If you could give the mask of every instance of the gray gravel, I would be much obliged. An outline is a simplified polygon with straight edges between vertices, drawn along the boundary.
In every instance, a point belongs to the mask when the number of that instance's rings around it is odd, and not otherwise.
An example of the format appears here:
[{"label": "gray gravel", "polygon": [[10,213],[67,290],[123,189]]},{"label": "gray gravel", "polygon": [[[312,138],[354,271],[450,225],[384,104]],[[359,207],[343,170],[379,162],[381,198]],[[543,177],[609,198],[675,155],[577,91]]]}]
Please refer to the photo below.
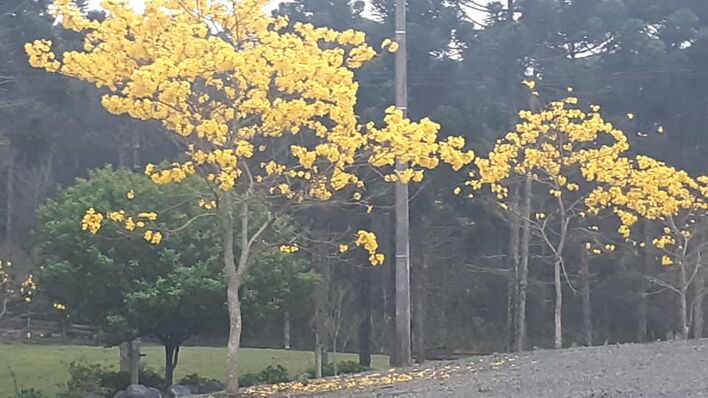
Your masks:
[{"label": "gray gravel", "polygon": [[420,380],[389,386],[382,386],[366,390],[343,392],[326,395],[333,397],[398,397],[402,398],[427,397],[623,397],[708,397],[708,339],[683,342],[678,341],[556,350],[543,350],[514,355],[495,355],[464,360],[429,364],[425,368],[453,369],[447,377],[430,380]]}]

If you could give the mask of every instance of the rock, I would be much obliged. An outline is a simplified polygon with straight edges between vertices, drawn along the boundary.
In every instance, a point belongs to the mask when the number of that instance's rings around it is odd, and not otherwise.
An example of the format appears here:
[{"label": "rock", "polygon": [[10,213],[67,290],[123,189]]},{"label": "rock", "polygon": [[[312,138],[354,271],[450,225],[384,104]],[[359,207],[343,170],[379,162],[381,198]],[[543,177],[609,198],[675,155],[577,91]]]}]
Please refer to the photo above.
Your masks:
[{"label": "rock", "polygon": [[[164,394],[157,389],[153,387],[148,387],[141,385],[129,385],[125,391],[121,391],[115,394],[114,398],[163,398]],[[100,396],[96,395],[94,396],[88,396],[85,398],[104,398]]]},{"label": "rock", "polygon": [[84,398],[105,398],[104,396],[96,393],[89,393],[91,394],[87,394]]},{"label": "rock", "polygon": [[148,387],[148,389],[149,393],[148,398],[163,398],[163,393],[157,389],[153,387]]},{"label": "rock", "polygon": [[192,395],[192,394],[191,390],[187,387],[182,385],[172,385],[168,390],[168,397],[172,398],[183,397],[187,396]]}]

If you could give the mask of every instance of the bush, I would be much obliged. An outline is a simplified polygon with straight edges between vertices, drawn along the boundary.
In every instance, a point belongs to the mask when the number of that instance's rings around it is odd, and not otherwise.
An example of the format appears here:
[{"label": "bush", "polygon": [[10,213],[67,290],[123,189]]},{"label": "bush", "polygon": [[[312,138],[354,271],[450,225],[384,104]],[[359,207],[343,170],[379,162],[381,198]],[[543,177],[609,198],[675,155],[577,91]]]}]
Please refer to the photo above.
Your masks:
[{"label": "bush", "polygon": [[[358,362],[352,361],[342,361],[337,364],[337,375],[346,374],[352,374],[361,373],[370,370],[370,367],[361,366]],[[323,364],[322,375],[324,377],[334,376],[334,366],[332,363],[324,365]],[[309,368],[305,372],[308,378],[313,379],[315,378],[315,367]]]},{"label": "bush", "polygon": [[286,368],[279,364],[274,366],[270,365],[258,373],[248,373],[239,377],[239,383],[241,387],[246,387],[261,384],[274,384],[291,381],[291,379]]},{"label": "bush", "polygon": [[[125,372],[113,371],[104,369],[103,373],[100,376],[100,385],[110,391],[108,396],[112,396],[119,391],[125,390],[130,383],[130,372]],[[165,387],[165,383],[164,378],[153,369],[148,367],[140,368],[139,377],[140,384],[149,387],[154,387],[160,389]]]},{"label": "bush", "polygon": [[216,383],[221,384],[221,381],[211,378],[204,377],[197,374],[198,373],[192,373],[194,374],[189,374],[180,379],[176,384],[185,385],[199,385]]},{"label": "bush", "polygon": [[[65,391],[59,394],[59,398],[82,398],[91,393],[107,396],[111,397],[119,391],[125,390],[130,383],[130,374],[126,372],[112,371],[114,370],[104,368],[97,364],[85,364],[81,362],[71,362],[69,366],[70,379],[67,383]],[[148,387],[163,388],[165,383],[164,378],[151,368],[147,367],[141,369],[139,375],[140,384]]]},{"label": "bush", "polygon": [[61,398],[82,398],[89,394],[94,393],[101,395],[107,395],[112,394],[110,390],[102,385],[102,375],[107,371],[97,364],[85,364],[80,361],[74,361],[69,364],[69,368],[70,378],[66,385],[66,390],[57,395]]},{"label": "bush", "polygon": [[241,375],[239,378],[239,383],[240,387],[249,387],[255,385],[263,384],[264,383],[260,381],[260,374],[258,373],[248,373]]}]

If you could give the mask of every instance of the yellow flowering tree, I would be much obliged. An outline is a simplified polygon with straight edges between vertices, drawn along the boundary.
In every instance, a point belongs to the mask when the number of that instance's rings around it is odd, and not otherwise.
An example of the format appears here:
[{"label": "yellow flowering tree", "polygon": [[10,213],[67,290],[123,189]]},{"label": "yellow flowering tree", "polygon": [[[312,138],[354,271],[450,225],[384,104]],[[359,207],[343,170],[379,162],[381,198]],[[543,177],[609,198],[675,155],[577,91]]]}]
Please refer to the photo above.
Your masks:
[{"label": "yellow flowering tree", "polygon": [[15,271],[12,261],[0,259],[0,319],[7,313],[9,304],[15,300],[20,301],[31,302],[34,295],[37,289],[36,283],[32,274],[28,274],[24,279],[18,279],[18,275]]},{"label": "yellow flowering tree", "polygon": [[[547,108],[536,112],[522,110],[516,129],[500,139],[488,155],[475,160],[475,168],[466,184],[476,191],[488,187],[498,200],[498,205],[516,219],[523,220],[551,252],[554,268],[555,305],[554,310],[554,348],[562,347],[562,276],[566,271],[565,256],[571,233],[579,229],[587,213],[586,198],[594,191],[594,186],[588,183],[586,176],[597,169],[612,171],[606,165],[614,164],[629,147],[624,133],[603,119],[595,105],[586,110],[578,106],[578,98],[569,97],[562,100],[551,102]],[[521,208],[515,199],[509,203],[510,188],[520,182],[524,185]],[[528,247],[521,247],[522,252],[528,256]],[[528,246],[529,240],[525,239],[523,244]]]},{"label": "yellow flowering tree", "polygon": [[[416,182],[422,180],[424,169],[434,168],[443,160],[458,170],[472,159],[472,153],[463,151],[464,139],[453,137],[443,141],[437,138],[439,126],[427,119],[412,123],[393,107],[386,110],[384,126],[360,123],[354,110],[358,87],[353,72],[377,54],[366,42],[364,34],[350,29],[342,32],[300,23],[290,23],[286,17],[271,17],[262,12],[267,0],[145,0],[142,14],[132,10],[128,1],[106,0],[101,4],[107,13],[104,20],[88,20],[72,0],[54,0],[50,10],[63,26],[84,36],[83,50],[56,53],[47,39],[25,45],[31,65],[91,83],[106,91],[101,103],[110,112],[143,120],[158,120],[174,142],[185,150],[183,159],[166,166],[148,165],[145,171],[158,185],[181,180],[197,173],[210,183],[206,201],[215,208],[222,233],[224,270],[227,276],[230,329],[228,348],[227,394],[238,394],[238,355],[242,322],[238,292],[265,231],[271,227],[279,215],[310,202],[331,200],[338,191],[351,198],[366,194],[365,169],[373,168],[388,181]],[[375,236],[360,233],[356,241],[368,251],[373,264],[384,260],[376,251]],[[250,216],[252,207],[265,202],[270,210],[266,219],[255,220]],[[91,233],[103,220],[89,212],[83,226]],[[409,167],[397,174],[393,166],[398,159]],[[282,246],[284,252],[297,252],[297,243]]]},{"label": "yellow flowering tree", "polygon": [[[689,337],[689,311],[694,308],[694,335],[702,335],[702,304],[705,293],[705,260],[703,254],[708,247],[708,226],[705,219],[708,214],[708,176],[693,178],[686,172],[649,157],[639,155],[632,159],[623,158],[619,163],[605,165],[604,171],[588,174],[588,178],[597,182],[598,186],[586,200],[587,207],[594,213],[610,208],[618,217],[620,224],[617,232],[629,242],[639,242],[640,249],[645,249],[647,245],[652,245],[658,253],[655,260],[669,272],[661,272],[658,277],[646,276],[652,283],[678,294],[679,333],[684,339]],[[633,236],[634,226],[640,218],[655,225],[654,229],[661,231],[647,243]],[[689,290],[695,285],[693,302],[689,303]]]}]

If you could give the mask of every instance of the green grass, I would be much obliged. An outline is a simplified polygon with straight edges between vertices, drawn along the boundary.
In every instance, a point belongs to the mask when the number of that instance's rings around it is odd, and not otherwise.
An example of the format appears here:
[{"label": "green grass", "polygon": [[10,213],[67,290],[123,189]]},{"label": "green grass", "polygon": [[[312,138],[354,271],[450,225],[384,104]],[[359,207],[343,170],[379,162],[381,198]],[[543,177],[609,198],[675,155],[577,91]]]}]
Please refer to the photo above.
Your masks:
[{"label": "green grass", "polygon": [[[117,348],[105,348],[88,346],[51,346],[20,344],[0,344],[0,398],[11,397],[14,391],[11,373],[15,373],[18,385],[39,390],[53,398],[68,378],[68,364],[73,361],[82,360],[86,363],[97,363],[116,368],[119,356]],[[267,349],[241,349],[241,374],[257,372],[269,365],[280,364],[287,368],[290,374],[296,375],[315,365],[313,352]],[[179,363],[175,373],[175,381],[189,373],[197,373],[202,376],[224,380],[226,348],[198,347],[183,347],[180,351]],[[143,363],[157,370],[164,370],[164,356],[162,347],[156,346],[143,347]],[[373,356],[372,360],[374,368],[387,368],[389,359],[383,356]],[[357,354],[337,354],[337,361],[348,360],[357,360]]]}]

